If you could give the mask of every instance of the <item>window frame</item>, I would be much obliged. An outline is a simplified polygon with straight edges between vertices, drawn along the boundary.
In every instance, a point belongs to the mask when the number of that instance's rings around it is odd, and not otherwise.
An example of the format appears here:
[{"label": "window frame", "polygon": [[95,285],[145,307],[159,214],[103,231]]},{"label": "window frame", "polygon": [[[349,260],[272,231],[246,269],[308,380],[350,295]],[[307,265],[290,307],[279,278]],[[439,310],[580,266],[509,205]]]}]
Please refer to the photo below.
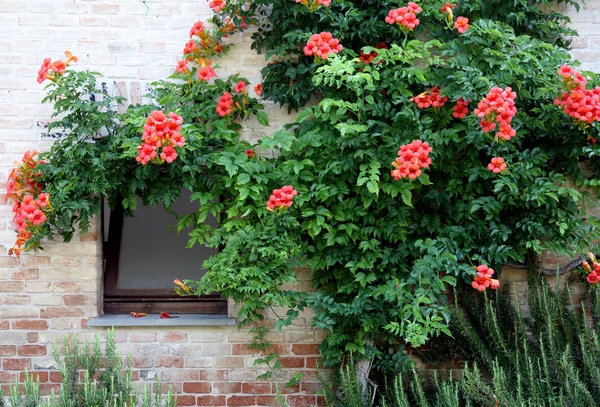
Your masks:
[{"label": "window frame", "polygon": [[[218,292],[201,296],[180,296],[172,289],[122,289],[117,286],[119,274],[119,263],[121,247],[123,226],[125,218],[123,207],[119,205],[110,211],[110,215],[107,214],[102,203],[101,219],[103,240],[103,256],[104,260],[103,275],[104,288],[103,293],[103,308],[104,314],[128,314],[132,312],[158,313],[167,312],[174,314],[212,314],[227,315],[227,302]],[[105,219],[109,215],[109,224],[108,235],[105,239]]]}]

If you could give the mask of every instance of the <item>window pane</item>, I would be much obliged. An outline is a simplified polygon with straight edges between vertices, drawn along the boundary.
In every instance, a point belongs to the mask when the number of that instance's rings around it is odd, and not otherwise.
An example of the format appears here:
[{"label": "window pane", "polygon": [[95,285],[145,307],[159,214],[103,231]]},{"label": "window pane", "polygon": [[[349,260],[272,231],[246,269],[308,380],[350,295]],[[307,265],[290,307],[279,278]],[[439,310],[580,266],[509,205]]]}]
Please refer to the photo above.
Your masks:
[{"label": "window pane", "polygon": [[[122,234],[117,285],[118,289],[162,289],[175,287],[172,281],[176,278],[198,280],[205,274],[206,270],[201,270],[201,266],[204,260],[217,253],[217,249],[197,245],[190,249],[186,249],[189,230],[185,230],[178,234],[174,228],[176,224],[175,216],[165,211],[162,206],[144,207],[138,199],[138,206],[135,212],[135,217],[124,218]],[[198,202],[189,203],[190,193],[186,190],[171,208],[179,215],[186,215],[198,209]],[[216,219],[210,215],[206,222],[216,226]]]}]

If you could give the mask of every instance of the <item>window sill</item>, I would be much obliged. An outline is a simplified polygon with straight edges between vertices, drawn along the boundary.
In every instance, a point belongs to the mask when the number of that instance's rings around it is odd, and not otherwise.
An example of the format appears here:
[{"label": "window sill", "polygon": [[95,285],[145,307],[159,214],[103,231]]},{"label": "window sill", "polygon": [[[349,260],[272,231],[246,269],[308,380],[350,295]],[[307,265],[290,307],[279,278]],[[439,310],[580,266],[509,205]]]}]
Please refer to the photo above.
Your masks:
[{"label": "window sill", "polygon": [[197,314],[180,314],[175,316],[178,318],[159,318],[159,315],[151,315],[147,317],[135,318],[129,315],[104,315],[94,318],[90,318],[88,321],[88,327],[148,327],[175,326],[179,327],[184,326],[235,326],[238,321],[234,318],[230,318],[223,315]]}]

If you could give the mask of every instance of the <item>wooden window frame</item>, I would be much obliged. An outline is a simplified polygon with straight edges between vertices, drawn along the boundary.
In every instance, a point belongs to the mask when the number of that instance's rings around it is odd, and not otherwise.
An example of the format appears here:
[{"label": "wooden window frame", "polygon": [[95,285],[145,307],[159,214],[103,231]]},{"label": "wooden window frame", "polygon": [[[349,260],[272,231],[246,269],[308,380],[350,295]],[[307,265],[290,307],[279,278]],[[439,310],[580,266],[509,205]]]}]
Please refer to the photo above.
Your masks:
[{"label": "wooden window frame", "polygon": [[[198,297],[193,296],[181,297],[172,289],[123,289],[118,287],[119,264],[123,225],[125,217],[122,205],[110,211],[108,238],[105,242],[103,236],[104,250],[104,314],[128,314],[132,312],[158,313],[165,312],[176,314],[227,314],[227,303],[219,293],[215,293]],[[103,205],[102,214],[102,231],[104,236],[104,223],[105,213]]]}]

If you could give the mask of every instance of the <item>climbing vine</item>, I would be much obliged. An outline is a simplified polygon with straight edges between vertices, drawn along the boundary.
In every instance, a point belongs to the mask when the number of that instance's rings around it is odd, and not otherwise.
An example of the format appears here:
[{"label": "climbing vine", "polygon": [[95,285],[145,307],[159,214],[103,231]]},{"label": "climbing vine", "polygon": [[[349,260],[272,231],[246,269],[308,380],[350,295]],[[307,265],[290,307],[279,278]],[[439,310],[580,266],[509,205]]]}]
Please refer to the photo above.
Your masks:
[{"label": "climbing vine", "polygon": [[[212,29],[199,22],[194,25],[172,79],[154,84],[151,104],[131,106],[121,115],[113,107],[123,101],[96,90],[97,73],[67,69],[67,64],[44,62],[38,79],[49,81],[47,101],[53,103],[59,119],[50,125],[68,133],[32,166],[36,200],[44,193],[51,206],[40,223],[24,219],[29,235],[19,246],[29,251],[57,233],[68,241],[78,229],[87,230],[91,217],[100,210],[100,197],[132,214],[139,196],[145,204],[171,206],[184,187],[201,208],[179,219],[179,231],[192,226],[189,245],[202,244],[222,249],[201,266],[209,271],[201,281],[176,281],[182,296],[218,292],[238,303],[240,325],[253,325],[263,350],[266,328],[260,325],[267,309],[285,307],[288,313],[278,316],[277,329],[290,324],[307,306],[315,310],[314,327],[330,332],[321,347],[325,366],[340,363],[350,353],[372,360],[379,370],[398,370],[406,365],[404,346],[420,347],[434,336],[448,334],[449,312],[446,295],[451,286],[467,284],[478,290],[497,289],[503,263],[531,263],[546,250],[569,255],[594,249],[598,237],[597,220],[585,210],[598,198],[597,148],[600,114],[598,76],[579,70],[567,51],[564,35],[574,33],[561,25],[568,19],[554,11],[543,11],[548,1],[505,2],[501,1],[445,2],[432,0],[400,4],[389,1],[210,1],[215,14]],[[254,47],[273,59],[263,70],[263,84],[252,84],[238,77],[217,78],[212,61],[227,52],[221,38],[255,25]],[[296,122],[252,145],[241,138],[242,120],[251,117],[268,126],[263,104],[253,94],[300,110]],[[312,267],[314,292],[287,290],[298,266]],[[585,269],[590,285],[598,283],[595,259]],[[216,228],[204,223],[209,214],[219,219]]]}]

